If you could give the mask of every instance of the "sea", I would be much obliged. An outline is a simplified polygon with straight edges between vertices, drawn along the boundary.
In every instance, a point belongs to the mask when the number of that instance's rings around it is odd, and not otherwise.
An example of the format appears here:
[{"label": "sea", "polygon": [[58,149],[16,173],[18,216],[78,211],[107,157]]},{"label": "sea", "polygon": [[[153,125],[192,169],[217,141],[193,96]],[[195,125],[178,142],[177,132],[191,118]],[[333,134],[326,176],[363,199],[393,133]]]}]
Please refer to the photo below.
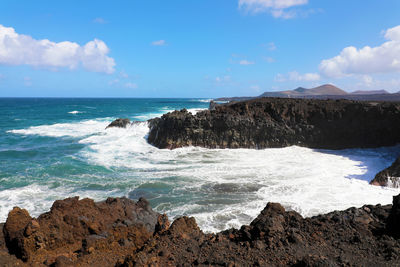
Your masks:
[{"label": "sea", "polygon": [[[400,146],[368,149],[324,150],[293,146],[289,147],[257,150],[251,149],[208,149],[197,147],[186,147],[173,150],[159,149],[147,143],[148,125],[147,120],[171,111],[185,108],[194,113],[208,108],[210,99],[176,99],[58,98],[0,98],[0,222],[4,222],[9,211],[15,206],[27,209],[33,217],[49,210],[55,200],[74,196],[94,198],[97,202],[110,197],[127,197],[134,200],[144,196],[156,211],[167,214],[171,220],[180,216],[193,216],[203,231],[214,232],[250,223],[269,202],[279,202],[288,210],[294,210],[306,217],[366,204],[390,204],[394,195],[400,194],[400,189],[386,188],[368,185],[376,173],[390,165],[400,153]],[[104,128],[116,118],[128,118],[133,121],[141,121],[126,128]]]}]

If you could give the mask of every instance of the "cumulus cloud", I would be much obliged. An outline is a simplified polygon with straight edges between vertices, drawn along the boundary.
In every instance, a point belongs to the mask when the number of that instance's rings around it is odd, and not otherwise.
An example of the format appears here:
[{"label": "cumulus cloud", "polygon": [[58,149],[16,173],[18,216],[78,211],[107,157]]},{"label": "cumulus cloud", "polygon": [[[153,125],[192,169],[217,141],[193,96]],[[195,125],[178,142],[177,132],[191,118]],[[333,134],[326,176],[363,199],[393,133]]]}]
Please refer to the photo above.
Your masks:
[{"label": "cumulus cloud", "polygon": [[396,27],[391,28],[386,31],[384,36],[387,41],[382,44],[382,45],[375,47],[366,46],[360,49],[352,46],[344,48],[339,55],[329,59],[324,60],[319,64],[319,69],[322,74],[327,77],[337,78],[350,75],[357,74],[391,73],[400,72],[400,25]]},{"label": "cumulus cloud", "polygon": [[320,79],[320,75],[317,73],[309,73],[301,74],[296,71],[292,71],[285,75],[283,74],[279,74],[275,77],[275,81],[279,82],[294,81],[304,81],[308,82],[321,80]]},{"label": "cumulus cloud", "polygon": [[46,39],[40,40],[36,40],[30,36],[16,33],[14,28],[0,25],[0,64],[15,65],[29,65],[37,67],[43,67],[52,69],[56,69],[65,67],[72,70],[76,69],[80,66],[89,71],[100,72],[110,74],[114,72],[115,60],[108,56],[109,49],[103,41],[95,39],[82,46],[74,42],[66,41],[57,43]]},{"label": "cumulus cloud", "polygon": [[240,60],[239,63],[241,65],[251,65],[255,64],[255,62],[246,60]]},{"label": "cumulus cloud", "polygon": [[153,41],[151,44],[154,46],[165,46],[166,45],[166,41],[164,40],[156,40],[158,41]]},{"label": "cumulus cloud", "polygon": [[293,7],[307,4],[309,0],[239,0],[239,8],[244,9],[247,11],[254,13],[267,12],[271,13],[274,17],[279,18],[283,18],[285,19],[292,18],[297,14],[292,10],[287,10]]}]

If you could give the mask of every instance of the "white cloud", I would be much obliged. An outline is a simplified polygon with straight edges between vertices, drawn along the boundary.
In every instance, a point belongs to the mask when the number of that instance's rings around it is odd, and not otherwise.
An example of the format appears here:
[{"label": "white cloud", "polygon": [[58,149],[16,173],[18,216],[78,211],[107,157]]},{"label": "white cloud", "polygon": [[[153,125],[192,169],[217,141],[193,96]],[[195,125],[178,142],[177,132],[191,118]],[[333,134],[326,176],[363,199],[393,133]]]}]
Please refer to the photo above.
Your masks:
[{"label": "white cloud", "polygon": [[134,89],[138,88],[137,84],[135,83],[128,82],[123,85],[127,88]]},{"label": "white cloud", "polygon": [[308,0],[239,0],[239,8],[244,9],[247,11],[254,13],[267,12],[271,13],[273,17],[280,18],[285,18],[283,19],[293,18],[296,14],[296,12],[292,10],[286,10],[292,7],[308,4]]},{"label": "white cloud", "polygon": [[355,90],[382,90],[382,89],[386,90],[390,92],[399,92],[400,90],[400,79],[396,77],[373,77],[369,75],[358,75],[360,76],[355,76],[355,79],[358,79],[358,83],[353,82],[350,86],[353,86]]},{"label": "white cloud", "polygon": [[239,64],[242,65],[251,65],[255,64],[255,62],[246,60],[240,60]]},{"label": "white cloud", "polygon": [[43,67],[53,69],[64,67],[71,69],[76,69],[82,65],[87,71],[102,72],[110,74],[114,72],[115,60],[107,55],[110,50],[102,40],[95,39],[82,46],[74,42],[65,41],[56,43],[46,39],[40,40],[34,39],[30,36],[16,33],[14,28],[0,25],[0,64],[15,65],[29,65],[37,67]]},{"label": "white cloud", "polygon": [[309,73],[301,74],[296,71],[291,71],[293,72],[289,72],[287,75],[281,74],[276,75],[275,80],[275,81],[279,82],[294,81],[303,81],[307,82],[316,81],[320,80],[320,75],[317,73]]},{"label": "white cloud", "polygon": [[105,24],[108,22],[106,20],[100,17],[96,18],[92,21],[95,23],[100,24]]},{"label": "white cloud", "polygon": [[156,40],[158,41],[153,41],[151,44],[154,46],[165,46],[166,45],[166,41],[164,40]]},{"label": "white cloud", "polygon": [[344,48],[339,55],[330,59],[324,60],[320,63],[319,69],[322,74],[327,77],[335,77],[337,78],[355,74],[393,73],[396,72],[400,72],[400,24],[399,26],[389,29],[385,33],[385,37],[388,41],[377,47],[372,47],[366,46],[360,49],[352,46]]}]

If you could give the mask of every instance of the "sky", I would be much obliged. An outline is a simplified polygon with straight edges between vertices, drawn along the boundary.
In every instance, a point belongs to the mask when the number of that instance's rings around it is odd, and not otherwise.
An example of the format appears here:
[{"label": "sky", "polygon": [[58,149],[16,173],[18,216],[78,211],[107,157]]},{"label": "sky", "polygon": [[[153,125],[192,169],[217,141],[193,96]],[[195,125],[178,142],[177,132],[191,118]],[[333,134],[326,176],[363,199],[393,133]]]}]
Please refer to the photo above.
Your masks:
[{"label": "sky", "polygon": [[182,0],[110,1],[47,1],[43,0],[29,1],[2,0],[0,11],[0,97],[170,97],[209,98],[227,96],[255,96],[267,91],[291,90],[301,86],[309,88],[328,83],[333,84],[349,92],[357,90],[386,90],[390,92],[400,92],[400,0],[394,0],[209,0],[187,1]]}]

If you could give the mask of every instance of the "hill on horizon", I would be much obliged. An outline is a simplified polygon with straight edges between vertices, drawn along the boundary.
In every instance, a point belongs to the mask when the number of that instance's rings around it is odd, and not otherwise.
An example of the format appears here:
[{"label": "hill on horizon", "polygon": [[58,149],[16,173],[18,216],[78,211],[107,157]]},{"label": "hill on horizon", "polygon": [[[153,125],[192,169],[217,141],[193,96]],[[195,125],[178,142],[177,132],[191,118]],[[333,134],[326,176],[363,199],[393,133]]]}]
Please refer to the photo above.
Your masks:
[{"label": "hill on horizon", "polygon": [[297,89],[284,91],[272,92],[265,92],[258,97],[297,97],[308,96],[329,95],[347,95],[348,93],[341,89],[333,85],[329,84],[325,84],[314,88],[307,89],[302,87],[298,87]]},{"label": "hill on horizon", "polygon": [[368,91],[364,90],[360,90],[349,93],[331,84],[326,84],[308,89],[303,87],[299,87],[293,90],[289,90],[272,92],[265,92],[259,96],[251,97],[225,97],[214,99],[220,101],[240,101],[263,97],[293,98],[326,99],[343,99],[367,101],[400,101],[400,92],[396,93],[390,93],[385,90],[374,90]]}]

